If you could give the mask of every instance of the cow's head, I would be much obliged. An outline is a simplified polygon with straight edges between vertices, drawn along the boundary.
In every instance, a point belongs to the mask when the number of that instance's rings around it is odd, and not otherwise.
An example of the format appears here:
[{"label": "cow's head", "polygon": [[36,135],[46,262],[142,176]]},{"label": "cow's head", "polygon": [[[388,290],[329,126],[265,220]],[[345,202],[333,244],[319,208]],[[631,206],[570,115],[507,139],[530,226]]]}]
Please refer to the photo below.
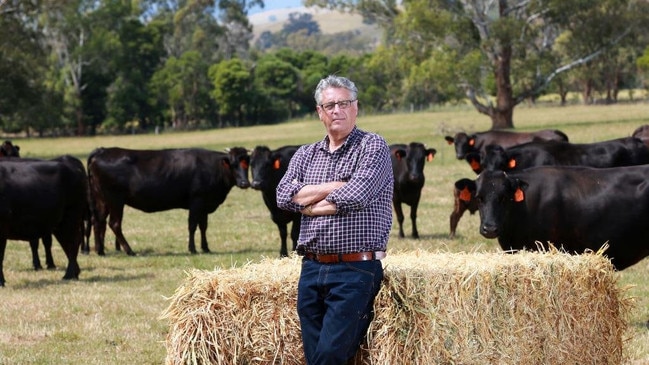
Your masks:
[{"label": "cow's head", "polygon": [[[453,140],[455,148],[456,154],[456,158],[460,160],[465,158],[469,152],[477,151],[475,146],[476,142],[476,135],[469,135],[463,132],[458,132],[455,136],[452,140]],[[446,140],[449,141],[449,139]]]},{"label": "cow's head", "polygon": [[406,178],[411,182],[416,183],[423,183],[424,179],[424,166],[426,161],[432,161],[437,151],[433,148],[427,148],[424,144],[417,142],[411,142],[407,147],[407,149],[397,149],[393,151],[393,153],[397,160],[405,161],[405,164],[407,172]]},{"label": "cow's head", "polygon": [[19,151],[20,147],[18,145],[14,145],[11,141],[7,140],[5,140],[0,146],[0,157],[20,157]]},{"label": "cow's head", "polygon": [[480,215],[480,233],[487,238],[495,238],[499,236],[503,230],[506,218],[516,204],[521,204],[525,199],[525,192],[528,186],[528,183],[517,178],[513,177],[502,171],[489,171],[485,170],[477,177],[475,187],[475,195],[478,200],[478,207]]},{"label": "cow's head", "polygon": [[511,169],[508,154],[502,146],[493,144],[491,145],[487,145],[484,149],[484,151],[481,155],[481,164],[484,170],[491,171],[506,171]]},{"label": "cow's head", "polygon": [[240,188],[245,189],[251,186],[248,177],[248,173],[250,161],[250,157],[246,148],[242,147],[234,147],[226,149],[227,154],[228,152],[229,167],[233,170],[236,181],[236,185]]},{"label": "cow's head", "polygon": [[250,156],[250,170],[252,179],[251,184],[252,189],[261,190],[265,183],[267,184],[273,169],[274,162],[271,155],[272,153],[270,149],[266,146],[256,146]]}]

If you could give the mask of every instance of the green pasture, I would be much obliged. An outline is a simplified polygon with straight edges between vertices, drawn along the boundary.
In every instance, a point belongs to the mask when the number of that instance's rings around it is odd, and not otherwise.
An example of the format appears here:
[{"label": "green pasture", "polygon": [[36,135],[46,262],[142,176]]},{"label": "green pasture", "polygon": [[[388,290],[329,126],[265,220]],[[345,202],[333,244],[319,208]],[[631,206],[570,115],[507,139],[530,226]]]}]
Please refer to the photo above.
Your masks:
[{"label": "green pasture", "polygon": [[[32,269],[29,245],[25,242],[9,241],[4,260],[5,288],[0,288],[2,307],[0,311],[0,364],[163,364],[166,353],[164,343],[169,324],[158,317],[168,304],[168,299],[184,281],[188,270],[226,268],[267,257],[279,257],[278,233],[258,191],[233,188],[223,205],[210,215],[208,237],[212,253],[192,255],[187,250],[187,211],[179,210],[148,214],[126,208],[123,231],[138,256],[131,257],[115,250],[112,232],[107,233],[106,256],[79,255],[81,273],[78,281],[61,281],[67,262],[59,245],[55,242],[54,253],[57,270],[36,272]],[[397,238],[396,221],[389,242],[389,251],[394,252],[420,249],[445,252],[479,252],[500,250],[496,240],[485,239],[478,232],[479,216],[466,214],[460,222],[456,239],[448,239],[450,214],[453,206],[452,183],[459,178],[475,176],[466,163],[455,159],[453,147],[446,144],[443,137],[461,130],[480,131],[490,129],[490,120],[467,107],[428,112],[359,117],[358,126],[363,129],[380,133],[391,143],[421,142],[437,149],[436,159],[426,165],[426,181],[418,216],[419,240]],[[288,144],[310,143],[323,137],[325,129],[314,115],[308,118],[271,126],[175,133],[165,131],[157,135],[104,136],[83,138],[13,139],[24,157],[47,158],[69,153],[85,161],[91,151],[101,145],[143,149],[194,147],[222,150],[227,147],[265,145],[275,148]],[[649,123],[649,103],[605,106],[518,107],[514,113],[516,130],[561,129],[575,142],[591,142],[630,135],[638,126]],[[629,329],[625,349],[629,364],[649,364],[649,258],[617,275],[626,295],[635,299],[635,308],[629,319]],[[411,225],[407,218],[405,229],[409,234]]]}]

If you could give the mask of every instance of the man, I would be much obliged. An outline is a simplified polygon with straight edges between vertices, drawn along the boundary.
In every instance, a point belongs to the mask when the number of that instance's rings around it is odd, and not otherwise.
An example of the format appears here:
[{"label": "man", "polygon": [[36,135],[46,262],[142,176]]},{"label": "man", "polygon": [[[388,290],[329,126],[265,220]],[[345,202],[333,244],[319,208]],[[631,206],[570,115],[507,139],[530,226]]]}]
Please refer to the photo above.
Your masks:
[{"label": "man", "polygon": [[298,311],[306,360],[309,365],[341,365],[353,358],[365,336],[373,314],[373,304],[383,278],[383,268],[380,259],[384,258],[392,222],[393,175],[388,145],[384,139],[376,134],[363,131],[356,127],[356,118],[358,113],[357,88],[349,79],[337,76],[329,76],[319,82],[314,93],[318,114],[328,134],[321,141],[303,146],[293,156],[286,172],[277,188],[277,200],[279,208],[302,212],[301,228],[296,252],[304,257],[298,286]]}]

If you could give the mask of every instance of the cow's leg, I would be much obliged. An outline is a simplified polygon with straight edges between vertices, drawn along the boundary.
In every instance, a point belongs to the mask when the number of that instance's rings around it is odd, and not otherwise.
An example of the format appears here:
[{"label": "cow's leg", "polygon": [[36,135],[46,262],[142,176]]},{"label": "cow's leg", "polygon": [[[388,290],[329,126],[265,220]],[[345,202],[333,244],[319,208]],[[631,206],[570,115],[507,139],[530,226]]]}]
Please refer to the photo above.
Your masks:
[{"label": "cow's leg", "polygon": [[399,226],[399,235],[400,239],[405,237],[403,229],[403,226],[404,216],[402,208],[401,203],[393,202],[394,209],[397,217],[397,221]]},{"label": "cow's leg", "polygon": [[456,199],[455,206],[453,211],[450,216],[450,233],[449,238],[452,238],[451,239],[455,237],[456,229],[460,219],[463,215],[466,210],[466,206],[457,201],[457,197]]},{"label": "cow's leg", "polygon": [[3,273],[3,263],[7,240],[5,237],[0,237],[0,287],[4,287],[5,285],[5,279]]},{"label": "cow's leg", "polygon": [[30,250],[31,248],[32,260],[34,270],[41,270],[42,268],[38,252],[38,248],[39,240],[38,238],[34,238],[30,240],[29,239]]},{"label": "cow's leg", "polygon": [[286,257],[288,256],[287,243],[287,237],[288,233],[287,228],[287,224],[281,223],[276,223],[277,226],[279,231],[280,239],[281,243],[280,252],[280,257]]},{"label": "cow's leg", "polygon": [[417,217],[418,201],[417,201],[411,206],[410,215],[412,226],[412,237],[416,239],[420,238],[419,237],[416,222]]},{"label": "cow's leg", "polygon": [[301,224],[301,217],[297,217],[299,218],[293,220],[292,226],[291,229],[292,249],[294,251],[296,250],[298,241],[300,228]]},{"label": "cow's leg", "polygon": [[120,245],[128,255],[134,256],[135,254],[128,243],[122,231],[122,227],[123,211],[124,207],[123,205],[110,210],[112,211],[109,216],[109,225],[116,237],[116,250]]},{"label": "cow's leg", "polygon": [[54,263],[52,252],[52,236],[51,234],[47,234],[42,237],[42,238],[46,259],[46,265],[48,269],[55,269],[56,267]]},{"label": "cow's leg", "polygon": [[195,239],[194,237],[196,229],[198,225],[198,221],[197,214],[194,210],[190,208],[188,218],[188,235],[189,233],[188,242],[188,249],[191,254],[196,254],[197,252],[195,245]]},{"label": "cow's leg", "polygon": [[[204,214],[199,217],[198,225],[200,230],[201,238],[201,247],[203,252],[205,253],[209,253],[210,251],[208,245],[206,233],[208,225],[208,214]],[[192,232],[192,236],[193,238],[193,234]]]},{"label": "cow's leg", "polygon": [[107,225],[107,219],[108,213],[103,209],[98,209],[93,212],[91,220],[94,232],[95,244],[95,251],[97,254],[102,256],[105,255],[104,247],[106,227]]},{"label": "cow's leg", "polygon": [[79,279],[80,269],[77,260],[78,254],[83,241],[83,224],[81,219],[76,219],[79,217],[66,217],[54,233],[62,248],[68,260],[68,265],[63,280]]}]

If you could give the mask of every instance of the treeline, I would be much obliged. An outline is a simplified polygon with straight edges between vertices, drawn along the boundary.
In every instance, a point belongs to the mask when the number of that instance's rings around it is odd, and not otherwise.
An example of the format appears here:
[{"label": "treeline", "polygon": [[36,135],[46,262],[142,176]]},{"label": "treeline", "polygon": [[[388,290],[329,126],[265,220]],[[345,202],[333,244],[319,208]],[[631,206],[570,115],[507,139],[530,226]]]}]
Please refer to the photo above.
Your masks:
[{"label": "treeline", "polygon": [[642,73],[649,68],[647,2],[640,0],[483,1],[463,0],[456,2],[413,0],[330,1],[308,0],[305,4],[361,13],[366,21],[382,27],[380,45],[366,36],[349,32],[324,36],[310,15],[293,14],[279,33],[264,33],[253,45],[252,26],[247,19],[250,7],[263,5],[263,0],[141,0],[0,0],[0,127],[4,133],[23,133],[29,135],[93,135],[99,133],[129,133],[164,128],[191,129],[270,124],[314,112],[313,90],[318,80],[331,72],[353,78],[361,89],[360,104],[366,113],[428,108],[437,104],[470,100],[479,112],[491,116],[495,127],[512,127],[514,106],[550,91],[560,94],[564,103],[569,91],[581,91],[583,103],[593,103],[599,94],[608,102],[616,102],[618,90],[646,87]]}]

